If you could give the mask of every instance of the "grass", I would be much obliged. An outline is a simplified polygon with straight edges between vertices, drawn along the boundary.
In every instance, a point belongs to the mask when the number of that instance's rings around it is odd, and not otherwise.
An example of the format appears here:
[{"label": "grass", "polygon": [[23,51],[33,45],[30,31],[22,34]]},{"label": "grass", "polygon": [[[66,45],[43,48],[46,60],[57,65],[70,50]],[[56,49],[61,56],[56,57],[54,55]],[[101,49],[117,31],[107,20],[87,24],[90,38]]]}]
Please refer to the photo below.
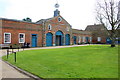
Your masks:
[{"label": "grass", "polygon": [[[29,50],[20,52],[17,53],[17,63],[14,63],[14,56],[12,53],[9,57],[9,59],[8,61],[13,64],[19,67],[42,78],[118,78],[118,47],[112,48],[107,45],[91,45],[89,46],[85,46],[68,48],[50,49],[33,50]],[[4,56],[3,59],[6,60],[6,56]]]}]

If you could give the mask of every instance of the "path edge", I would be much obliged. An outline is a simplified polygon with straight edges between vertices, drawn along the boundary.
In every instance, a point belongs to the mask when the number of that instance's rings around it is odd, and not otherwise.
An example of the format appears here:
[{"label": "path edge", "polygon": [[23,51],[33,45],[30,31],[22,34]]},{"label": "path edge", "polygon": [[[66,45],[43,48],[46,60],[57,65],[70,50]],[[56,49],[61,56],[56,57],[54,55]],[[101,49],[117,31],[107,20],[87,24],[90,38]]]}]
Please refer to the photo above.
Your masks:
[{"label": "path edge", "polygon": [[28,76],[33,79],[36,80],[44,80],[44,79],[30,73],[22,69],[21,69],[14,65],[10,63],[9,62],[2,59],[2,61],[9,65],[21,73],[22,73],[27,76]]}]

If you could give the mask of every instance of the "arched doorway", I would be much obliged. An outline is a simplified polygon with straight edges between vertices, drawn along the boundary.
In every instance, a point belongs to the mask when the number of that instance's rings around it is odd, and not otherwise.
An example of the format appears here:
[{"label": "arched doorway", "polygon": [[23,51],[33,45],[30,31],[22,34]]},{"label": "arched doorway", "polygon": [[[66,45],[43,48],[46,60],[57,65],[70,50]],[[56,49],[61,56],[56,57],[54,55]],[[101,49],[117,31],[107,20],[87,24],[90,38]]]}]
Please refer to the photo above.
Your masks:
[{"label": "arched doorway", "polygon": [[70,45],[70,36],[71,35],[67,34],[65,36],[65,45]]},{"label": "arched doorway", "polygon": [[76,43],[77,37],[75,36],[73,37],[74,43],[75,45]]},{"label": "arched doorway", "polygon": [[63,45],[63,41],[64,37],[62,31],[57,31],[55,35],[56,35],[56,46],[60,46]]},{"label": "arched doorway", "polygon": [[46,46],[52,46],[53,40],[53,34],[51,33],[47,33],[46,36]]}]

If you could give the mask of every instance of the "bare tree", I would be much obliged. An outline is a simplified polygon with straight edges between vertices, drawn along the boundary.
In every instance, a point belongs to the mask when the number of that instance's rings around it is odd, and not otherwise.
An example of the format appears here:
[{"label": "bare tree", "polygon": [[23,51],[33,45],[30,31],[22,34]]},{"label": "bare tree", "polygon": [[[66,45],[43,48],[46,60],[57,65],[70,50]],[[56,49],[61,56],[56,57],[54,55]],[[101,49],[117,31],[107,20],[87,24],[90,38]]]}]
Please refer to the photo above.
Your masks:
[{"label": "bare tree", "polygon": [[27,18],[24,18],[23,21],[30,22],[32,22],[32,18],[31,20],[28,16]]},{"label": "bare tree", "polygon": [[97,2],[97,8],[96,6],[97,10],[96,8],[97,16],[96,18],[98,21],[99,22],[104,26],[108,33],[108,35],[112,42],[111,43],[111,47],[115,47],[115,40],[118,35],[117,33],[118,31],[117,30],[119,29],[120,25],[120,19],[118,17],[118,1],[116,0],[117,1],[111,0],[100,0],[103,2]]}]

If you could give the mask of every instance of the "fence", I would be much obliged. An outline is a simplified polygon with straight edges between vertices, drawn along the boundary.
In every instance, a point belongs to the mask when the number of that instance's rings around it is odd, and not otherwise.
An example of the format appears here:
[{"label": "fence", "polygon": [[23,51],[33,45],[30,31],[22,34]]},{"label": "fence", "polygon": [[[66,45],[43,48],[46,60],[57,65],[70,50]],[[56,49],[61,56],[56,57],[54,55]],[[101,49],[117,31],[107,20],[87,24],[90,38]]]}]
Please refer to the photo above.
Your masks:
[{"label": "fence", "polygon": [[[18,49],[13,49],[13,47],[11,52],[10,48],[8,49],[7,50],[7,57],[6,55],[8,61],[9,55],[10,53],[14,53],[14,61],[16,64],[17,56],[16,58],[17,52],[21,51],[19,50],[19,46]],[[24,47],[22,50],[24,51]],[[18,51],[13,51],[16,50]]]}]

